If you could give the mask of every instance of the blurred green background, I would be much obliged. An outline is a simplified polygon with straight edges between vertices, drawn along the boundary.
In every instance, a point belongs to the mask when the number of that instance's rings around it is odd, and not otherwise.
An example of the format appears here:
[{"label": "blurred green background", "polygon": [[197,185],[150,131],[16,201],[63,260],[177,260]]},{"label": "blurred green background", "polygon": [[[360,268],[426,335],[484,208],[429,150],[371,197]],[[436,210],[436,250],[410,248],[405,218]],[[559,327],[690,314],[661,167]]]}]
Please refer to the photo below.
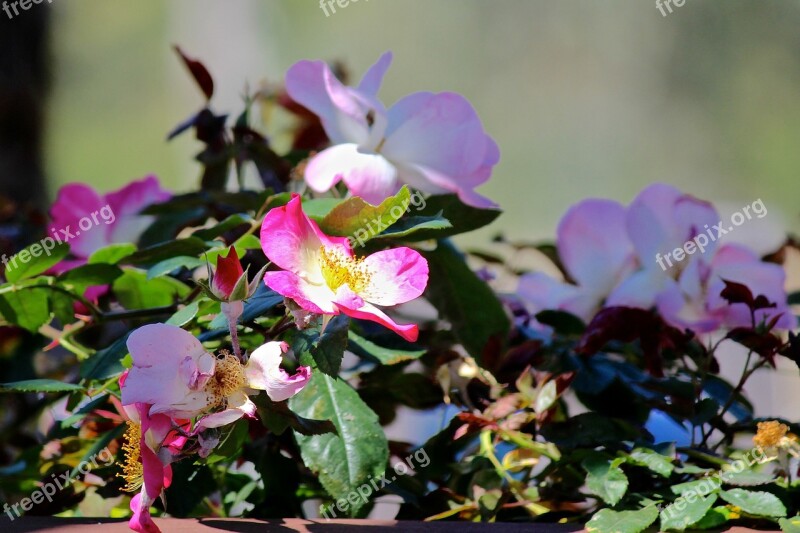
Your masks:
[{"label": "blurred green background", "polygon": [[206,64],[218,83],[215,110],[239,113],[245,83],[278,82],[291,63],[303,58],[344,59],[356,78],[385,50],[393,50],[396,57],[381,94],[386,104],[417,90],[452,90],[468,96],[501,148],[503,158],[491,181],[480,191],[500,203],[506,213],[476,240],[502,230],[515,239],[549,238],[567,206],[587,196],[606,196],[628,202],[645,184],[663,180],[701,197],[740,206],[759,198],[797,230],[800,154],[800,2],[787,0],[714,1],[690,0],[665,18],[651,0],[481,0],[358,0],[326,17],[316,0],[63,0],[34,7],[52,10],[54,76],[46,149],[51,198],[58,184],[83,180],[105,191],[152,172],[177,191],[194,187],[200,170],[190,158],[200,147],[189,135],[166,144],[166,132],[202,105],[202,99],[170,47],[176,43]]}]

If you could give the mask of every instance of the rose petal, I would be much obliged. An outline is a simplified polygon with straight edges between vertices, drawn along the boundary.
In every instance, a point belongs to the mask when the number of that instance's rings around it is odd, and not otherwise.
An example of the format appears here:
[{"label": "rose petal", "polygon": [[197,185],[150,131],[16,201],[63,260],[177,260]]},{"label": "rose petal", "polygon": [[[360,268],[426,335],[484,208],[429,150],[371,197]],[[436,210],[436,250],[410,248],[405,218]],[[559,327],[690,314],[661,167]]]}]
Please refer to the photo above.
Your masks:
[{"label": "rose petal", "polygon": [[317,224],[306,216],[302,209],[300,196],[295,194],[287,205],[270,210],[264,219],[261,230],[261,242],[263,250],[268,259],[282,269],[290,271],[311,283],[318,284],[324,283],[320,266],[319,257],[321,246],[337,248],[349,256],[353,255],[346,237],[329,237],[320,230]]},{"label": "rose petal", "polygon": [[577,284],[597,294],[606,295],[634,268],[633,248],[626,235],[624,206],[615,201],[600,199],[589,199],[572,206],[559,223],[557,234],[557,240],[559,255],[565,267]]},{"label": "rose petal", "polygon": [[[344,86],[335,76],[324,61],[301,61],[291,66],[286,75],[286,89],[291,99],[308,109],[318,116],[330,140],[335,144],[351,142],[356,143],[366,142],[370,136],[370,128],[366,117],[375,105],[367,100],[367,95],[360,95],[358,91]],[[378,71],[374,74],[368,73],[367,87],[371,89]],[[380,113],[385,113],[384,109],[379,109]]]},{"label": "rose petal", "polygon": [[290,375],[280,368],[282,356],[288,349],[288,344],[281,342],[269,342],[256,349],[250,357],[245,368],[245,373],[250,387],[260,390],[265,390],[272,401],[276,402],[283,401],[297,394],[305,385],[310,378],[311,368],[302,365],[294,375]]},{"label": "rose petal", "polygon": [[212,287],[218,297],[226,299],[231,295],[238,281],[244,273],[242,266],[235,248],[231,246],[226,257],[221,255],[218,257],[216,271],[213,276]]},{"label": "rose petal", "polygon": [[[109,224],[111,229],[109,239],[111,243],[137,242],[142,233],[152,222],[154,218],[152,216],[140,215],[141,211],[148,206],[169,200],[172,195],[169,191],[162,189],[157,178],[153,176],[149,176],[140,180],[132,182],[117,191],[107,194],[105,199],[113,214],[113,219],[100,218],[102,223]],[[95,227],[92,231],[96,231]]]},{"label": "rose petal", "polygon": [[393,58],[391,51],[384,53],[375,64],[372,65],[364,75],[358,86],[358,90],[363,93],[375,96],[379,90],[386,72],[390,66]]},{"label": "rose petal", "polygon": [[130,509],[134,513],[128,523],[130,529],[139,533],[161,533],[161,531],[152,519],[149,509],[152,501],[141,493],[139,493],[132,498],[130,504]]},{"label": "rose petal", "polygon": [[731,327],[751,326],[750,312],[745,305],[739,304],[729,305],[720,295],[724,285],[723,279],[745,284],[755,296],[762,295],[778,306],[776,308],[757,310],[756,315],[757,322],[782,314],[776,325],[778,330],[787,330],[795,328],[797,322],[787,303],[785,284],[786,273],[780,265],[762,262],[757,255],[742,246],[729,244],[721,247],[717,252],[711,262],[712,271],[709,277],[706,295],[708,308],[714,310],[725,309],[725,324]]},{"label": "rose petal", "polygon": [[264,282],[269,288],[293,301],[304,310],[317,314],[338,314],[333,302],[337,297],[324,282],[314,286],[291,272],[283,271],[271,271],[264,274]]},{"label": "rose petal", "polygon": [[78,257],[85,258],[98,249],[110,243],[110,232],[104,225],[93,227],[86,231],[80,231],[79,222],[83,217],[91,217],[91,213],[98,213],[106,204],[105,200],[92,188],[84,184],[75,183],[63,186],[58,192],[56,199],[50,210],[51,222],[49,232],[54,239],[60,240],[67,239],[72,254]]},{"label": "rose petal", "polygon": [[369,303],[365,303],[363,306],[357,309],[352,309],[342,306],[338,306],[343,313],[353,318],[366,320],[378,323],[397,333],[405,339],[411,342],[415,342],[418,337],[418,326],[414,324],[402,325],[396,323],[388,316],[376,307]]},{"label": "rose petal", "polygon": [[228,407],[226,410],[208,415],[201,418],[196,425],[195,434],[207,428],[215,428],[227,425],[237,421],[245,416],[253,417],[257,410],[256,406],[243,391],[236,391],[227,398],[227,403]]},{"label": "rose petal", "polygon": [[308,164],[305,171],[305,180],[312,189],[318,192],[324,192],[330,190],[339,180],[344,180],[353,195],[361,197],[366,201],[373,204],[377,204],[398,191],[400,187],[397,181],[397,169],[381,155],[361,150],[356,144],[341,144],[325,150],[315,156]]},{"label": "rose petal", "polygon": [[370,273],[368,286],[357,294],[364,299],[374,304],[388,306],[404,303],[419,297],[427,287],[429,270],[427,261],[416,251],[406,247],[401,247],[374,253],[363,259],[363,266],[367,268]]},{"label": "rose petal", "polygon": [[[642,264],[646,265],[654,263],[658,254],[664,255],[684,245],[688,241],[718,222],[719,216],[715,209],[708,203],[685,194],[670,185],[657,183],[646,188],[637,196],[628,208],[626,224],[628,233]],[[710,242],[706,248],[707,252],[713,253],[716,243]]]},{"label": "rose petal", "polygon": [[207,405],[206,393],[191,390],[185,378],[192,373],[187,371],[185,360],[188,356],[195,364],[199,372],[204,372],[208,367],[207,361],[210,356],[194,336],[178,327],[162,324],[151,324],[138,329],[128,338],[127,345],[133,359],[133,366],[121,391],[123,405],[142,403],[152,405],[151,413],[169,413],[180,418],[191,418]]},{"label": "rose petal", "polygon": [[472,106],[463,96],[453,93],[434,93],[421,92],[409,95],[397,102],[388,110],[389,126],[386,132],[386,139],[381,152],[390,160],[422,166],[449,176],[455,179],[471,175],[484,164],[486,155],[490,148],[480,120]]}]

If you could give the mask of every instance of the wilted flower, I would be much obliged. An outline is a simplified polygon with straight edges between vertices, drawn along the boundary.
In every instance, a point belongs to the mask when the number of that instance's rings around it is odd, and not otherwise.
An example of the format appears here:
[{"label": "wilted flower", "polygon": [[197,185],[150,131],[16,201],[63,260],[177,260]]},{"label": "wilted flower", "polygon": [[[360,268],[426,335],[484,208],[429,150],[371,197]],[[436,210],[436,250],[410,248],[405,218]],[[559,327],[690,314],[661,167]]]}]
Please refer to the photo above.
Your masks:
[{"label": "wilted flower", "polygon": [[122,390],[122,404],[141,403],[150,405],[149,414],[163,413],[175,418],[200,418],[197,427],[216,427],[230,423],[244,416],[254,416],[256,408],[248,395],[264,389],[273,401],[283,401],[301,390],[310,377],[310,367],[301,367],[295,375],[290,375],[280,368],[282,357],[289,347],[283,342],[270,342],[255,350],[245,365],[234,355],[223,351],[218,359],[209,353],[195,337],[181,328],[164,324],[151,324],[138,329],[128,338],[128,347],[134,362]]},{"label": "wilted flower", "polygon": [[[125,461],[122,466],[122,474],[117,474],[127,482],[123,490],[130,492],[140,491],[131,499],[130,508],[133,513],[128,525],[132,530],[142,533],[156,533],[160,531],[151,518],[149,509],[153,501],[171,484],[172,476],[171,463],[177,458],[187,438],[176,431],[176,426],[188,425],[188,421],[175,421],[163,414],[149,414],[150,406],[141,402],[124,406],[128,421],[122,449],[125,454]],[[125,373],[120,379],[120,386],[124,385],[129,374]]]},{"label": "wilted flower", "polygon": [[754,436],[753,441],[755,445],[763,448],[767,448],[779,446],[786,436],[789,430],[788,426],[777,421],[757,422],[757,434]]},{"label": "wilted flower", "polygon": [[218,427],[229,424],[245,416],[253,416],[257,408],[247,396],[259,390],[264,390],[273,402],[285,401],[301,391],[312,375],[310,367],[304,366],[299,367],[297,373],[290,375],[280,367],[282,356],[289,348],[285,342],[269,342],[256,349],[249,358],[246,364],[242,364],[238,359],[230,354],[223,354],[223,358],[218,360],[214,375],[205,388],[211,393],[210,403],[212,408],[225,407],[222,411],[215,412],[201,418],[196,425],[196,430]]}]

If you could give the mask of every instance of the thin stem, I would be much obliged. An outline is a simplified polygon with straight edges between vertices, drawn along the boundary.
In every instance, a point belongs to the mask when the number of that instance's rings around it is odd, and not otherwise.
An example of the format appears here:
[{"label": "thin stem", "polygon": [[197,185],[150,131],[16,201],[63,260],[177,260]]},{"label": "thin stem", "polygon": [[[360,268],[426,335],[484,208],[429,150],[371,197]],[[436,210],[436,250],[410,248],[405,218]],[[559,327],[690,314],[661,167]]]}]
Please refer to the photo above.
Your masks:
[{"label": "thin stem", "polygon": [[48,283],[49,284],[31,285],[26,285],[21,287],[13,286],[13,285],[0,290],[0,294],[19,291],[28,290],[41,289],[50,290],[64,294],[74,300],[78,301],[88,308],[91,313],[94,317],[98,317],[102,315],[102,313],[96,305],[82,296],[67,290],[59,286]]},{"label": "thin stem", "polygon": [[530,501],[520,492],[519,488],[520,482],[515,479],[505,470],[494,452],[494,446],[492,442],[492,431],[487,429],[482,431],[480,435],[480,446],[481,454],[489,459],[498,474],[508,482],[510,490],[526,510],[535,516],[550,511],[545,507]]},{"label": "thin stem", "polygon": [[235,355],[240,361],[244,362],[242,357],[238,335],[237,322],[229,317],[228,322],[233,350]]},{"label": "thin stem", "polygon": [[38,332],[42,335],[56,342],[72,353],[76,355],[79,361],[87,360],[91,355],[90,351],[77,343],[70,340],[70,337],[78,330],[82,328],[82,325],[76,326],[74,331],[60,331],[47,324],[45,324],[39,328]]},{"label": "thin stem", "polygon": [[[722,418],[734,403],[737,397],[742,391],[747,381],[752,375],[756,371],[765,365],[767,361],[765,358],[758,361],[753,367],[748,369],[752,356],[753,352],[752,350],[748,352],[745,368],[739,381],[726,402],[717,416],[720,420]],[[724,438],[714,446],[713,450],[716,450],[725,440]],[[704,438],[704,444],[711,433],[710,429],[708,436]]]},{"label": "thin stem", "polygon": [[99,321],[104,322],[142,318],[147,318],[153,316],[171,314],[175,313],[177,310],[177,305],[173,304],[173,305],[161,307],[134,310],[118,311],[114,311],[100,314]]},{"label": "thin stem", "polygon": [[279,320],[267,333],[268,339],[273,339],[280,334],[294,327],[294,323],[289,315],[285,315],[279,319]]}]

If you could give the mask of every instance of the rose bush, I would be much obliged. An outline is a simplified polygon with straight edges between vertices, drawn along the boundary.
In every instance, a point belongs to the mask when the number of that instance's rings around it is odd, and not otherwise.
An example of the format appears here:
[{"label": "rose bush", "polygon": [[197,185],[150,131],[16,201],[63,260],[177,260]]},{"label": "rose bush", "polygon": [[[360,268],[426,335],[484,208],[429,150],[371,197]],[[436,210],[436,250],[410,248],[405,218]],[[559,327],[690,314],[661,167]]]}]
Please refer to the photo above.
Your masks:
[{"label": "rose bush", "polygon": [[[321,61],[302,61],[288,70],[285,86],[247,95],[245,109],[233,122],[210,109],[214,82],[201,63],[179,54],[209,102],[169,136],[193,130],[202,148],[200,190],[181,194],[166,192],[152,176],[106,195],[76,183],[58,192],[47,229],[52,238],[106,208],[116,217],[45,249],[35,243],[9,261],[0,290],[3,428],[0,440],[0,491],[11,519],[22,513],[126,517],[133,531],[158,532],[158,516],[305,517],[310,507],[334,505],[345,516],[365,517],[381,494],[400,495],[399,519],[574,522],[598,532],[713,528],[729,522],[794,530],[800,492],[790,456],[797,454],[797,425],[755,418],[744,387],[756,370],[774,368],[779,356],[800,362],[800,352],[781,257],[793,252],[792,244],[764,259],[740,244],[714,242],[664,269],[657,255],[685,245],[720,219],[714,206],[661,183],[645,188],[628,207],[605,198],[579,201],[561,219],[555,245],[504,244],[517,251],[533,247],[553,261],[549,269],[520,273],[509,259],[490,251],[465,254],[449,238],[490,224],[501,212],[475,189],[490,178],[500,152],[466,99],[453,93],[414,93],[388,108],[376,97],[392,56],[383,55],[356,87],[348,87]],[[74,481],[43,504],[15,506],[46,477],[67,472]],[[256,121],[284,109],[295,120],[291,148],[282,151],[271,142],[271,123]],[[748,355],[739,380],[731,383],[719,375],[734,344]],[[405,475],[377,484],[404,456],[430,458]],[[106,445],[118,455],[116,465],[76,469]],[[443,423],[435,428],[409,422],[408,412],[434,410]],[[515,291],[502,291],[494,275],[514,278]],[[393,421],[408,433],[400,440],[386,436]],[[245,189],[248,175],[260,179],[261,187]],[[752,449],[738,437],[755,434]]]}]

